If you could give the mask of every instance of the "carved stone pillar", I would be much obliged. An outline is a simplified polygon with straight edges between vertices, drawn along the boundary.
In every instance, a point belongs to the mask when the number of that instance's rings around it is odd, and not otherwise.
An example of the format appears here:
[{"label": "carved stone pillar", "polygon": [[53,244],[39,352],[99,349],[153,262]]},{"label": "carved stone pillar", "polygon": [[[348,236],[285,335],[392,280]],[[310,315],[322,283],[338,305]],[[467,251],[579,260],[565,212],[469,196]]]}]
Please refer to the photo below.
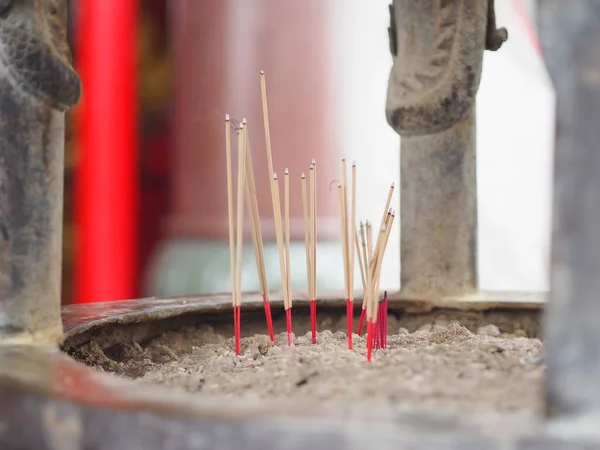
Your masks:
[{"label": "carved stone pillar", "polygon": [[[556,0],[539,1],[540,36],[545,60],[556,91],[557,107],[554,184],[554,210],[551,267],[551,289],[546,317],[547,355],[547,408],[549,414],[563,417],[576,415],[595,414],[590,424],[597,424],[600,411],[600,335],[599,331],[600,309],[600,155],[600,129],[598,125],[600,114],[600,7],[596,1],[578,0],[567,2]],[[575,427],[572,431],[581,432]]]},{"label": "carved stone pillar", "polygon": [[477,290],[477,206],[476,183],[475,100],[481,76],[483,53],[486,48],[496,50],[507,37],[506,29],[496,30],[493,3],[479,0],[394,0],[391,11],[390,43],[394,61],[389,81],[386,111],[388,122],[401,136],[401,290],[406,296],[435,298],[471,294]]},{"label": "carved stone pillar", "polygon": [[70,55],[66,40],[66,4],[64,0],[0,0],[0,342],[34,342],[56,344],[63,337],[60,314],[63,190],[64,112],[79,100],[81,88],[79,78],[71,66]]}]

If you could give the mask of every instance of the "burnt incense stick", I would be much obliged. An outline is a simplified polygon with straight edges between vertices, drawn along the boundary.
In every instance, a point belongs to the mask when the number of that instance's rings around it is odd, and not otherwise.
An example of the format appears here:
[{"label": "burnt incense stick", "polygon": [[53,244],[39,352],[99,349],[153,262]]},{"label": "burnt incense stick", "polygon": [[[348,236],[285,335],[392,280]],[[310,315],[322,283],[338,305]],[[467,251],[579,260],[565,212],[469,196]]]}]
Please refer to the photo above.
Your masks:
[{"label": "burnt incense stick", "polygon": [[248,212],[250,219],[253,244],[255,252],[255,256],[260,285],[261,294],[263,298],[263,303],[268,331],[271,342],[274,342],[274,332],[270,304],[270,297],[267,278],[262,235],[256,188],[253,167],[251,151],[249,140],[247,123],[245,117],[242,121],[245,131],[246,159],[246,179],[247,183],[246,188],[246,199]]},{"label": "burnt incense stick", "polygon": [[347,278],[346,279],[347,272],[347,261],[346,254],[345,237],[346,233],[345,220],[344,208],[343,191],[343,186],[340,182],[337,187],[338,193],[338,208],[340,217],[341,237],[344,271],[344,293],[346,298],[346,302],[348,301],[347,282],[346,284]]},{"label": "burnt incense stick", "polygon": [[288,301],[288,308],[286,312],[286,319],[288,324],[287,328],[288,334],[288,345],[292,345],[292,323],[291,319],[292,309],[291,280],[290,253],[291,240],[290,231],[290,199],[289,176],[289,171],[286,167],[284,174],[284,200],[285,222],[285,247],[286,269],[286,285]]},{"label": "burnt incense stick", "polygon": [[291,339],[291,294],[286,284],[287,277],[286,273],[285,254],[283,247],[283,231],[281,221],[281,208],[280,204],[277,178],[274,172],[270,130],[267,95],[266,76],[264,71],[260,71],[261,97],[267,158],[269,173],[269,182],[276,232],[279,226],[281,235],[278,239],[278,250],[280,261],[280,266],[284,299],[284,306],[286,314],[288,333],[289,339]]},{"label": "burnt incense stick", "polygon": [[226,154],[226,162],[228,206],[229,245],[230,255],[230,274],[232,289],[232,303],[234,322],[234,339],[237,339],[238,322],[237,307],[236,309],[237,301],[236,263],[235,254],[234,218],[233,197],[233,181],[232,166],[231,143],[231,124],[229,114],[225,116],[225,132]]},{"label": "burnt incense stick", "polygon": [[312,159],[309,171],[310,214],[311,228],[311,265],[312,292],[309,295],[309,303],[311,307],[312,339],[312,343],[316,345],[317,339],[316,333],[317,327],[317,305],[316,301],[317,297],[317,227],[317,196],[316,191],[317,169],[316,159]]},{"label": "burnt incense stick", "polygon": [[312,258],[311,235],[311,219],[309,216],[308,193],[307,188],[306,176],[303,172],[301,175],[302,201],[303,211],[304,233],[305,245],[306,263],[307,279],[309,302],[311,325],[311,334],[314,342],[316,335],[316,326],[314,314],[314,302],[312,298],[313,289],[312,268]]},{"label": "burnt incense stick", "polygon": [[[382,262],[395,216],[394,212],[389,208],[384,214],[384,219],[379,231],[374,251],[369,253],[372,255],[368,265],[369,269],[368,273],[369,287],[367,294],[367,361],[370,362],[372,357],[373,345],[375,342],[377,348],[380,345],[381,333],[377,326],[379,309],[379,295],[378,293]],[[367,244],[370,250],[371,244],[370,229],[367,225]],[[386,203],[386,208],[391,198],[391,194]],[[386,320],[384,316],[380,320]],[[380,335],[380,339],[375,337]]]},{"label": "burnt incense stick", "polygon": [[[346,304],[348,349],[352,350],[353,346],[352,340],[353,320],[353,255],[354,245],[350,245],[353,233],[351,231],[353,228],[349,217],[347,167],[345,157],[342,160],[342,179],[341,183],[342,193],[340,201],[340,217],[342,229],[342,234],[341,238],[343,259],[345,296]],[[353,169],[353,185],[355,182],[355,164]],[[353,206],[355,209],[355,199],[353,199]]]},{"label": "burnt incense stick", "polygon": [[363,291],[366,289],[366,283],[365,270],[362,257],[360,244],[358,231],[355,226],[354,230],[355,242],[355,251],[358,257],[359,269],[360,272]]},{"label": "burnt incense stick", "polygon": [[384,213],[383,213],[381,222],[381,226],[382,228],[386,219],[386,214],[389,210],[395,186],[395,183],[392,183],[390,186],[384,209]]},{"label": "burnt incense stick", "polygon": [[283,227],[279,204],[279,191],[278,176],[274,172],[272,180],[272,189],[274,193],[275,214],[275,228],[276,238],[279,256],[280,268],[282,284],[282,291],[284,299],[284,309],[288,309],[287,296],[287,290],[285,282],[287,278],[286,271],[283,231]]},{"label": "burnt incense stick", "polygon": [[352,189],[351,194],[350,219],[348,222],[346,233],[346,242],[348,257],[348,287],[349,293],[347,319],[347,328],[349,349],[352,349],[353,318],[354,312],[354,283],[355,261],[355,247],[353,243],[356,232],[355,226],[356,222],[356,164],[354,161],[352,165],[351,176]]},{"label": "burnt incense stick", "polygon": [[238,356],[240,353],[240,316],[242,288],[241,286],[242,280],[243,235],[244,217],[245,172],[245,164],[246,158],[245,153],[246,149],[245,142],[245,126],[242,124],[238,137],[238,180],[237,203],[237,218],[236,222],[237,227],[236,244],[236,298],[235,313],[237,316],[237,328],[235,331],[235,351]]},{"label": "burnt incense stick", "polygon": [[274,174],[272,184],[274,194],[276,211],[279,212],[275,218],[276,235],[279,254],[281,276],[282,282],[282,288],[284,300],[284,306],[286,317],[286,321],[288,336],[288,345],[291,345],[292,328],[291,317],[291,306],[290,290],[287,281],[288,280],[284,240],[282,218],[280,213],[281,209],[279,194],[279,186],[277,174]]},{"label": "burnt incense stick", "polygon": [[364,323],[366,316],[366,307],[368,296],[367,292],[369,284],[368,273],[368,256],[366,238],[366,227],[361,220],[359,229],[360,231],[360,237],[362,253],[359,248],[359,254],[362,261],[363,268],[364,272],[364,278],[363,297],[360,320],[357,332],[359,336],[361,336]]},{"label": "burnt incense stick", "polygon": [[388,296],[387,291],[384,292],[383,309],[383,348],[387,348],[387,344],[388,324]]},{"label": "burnt incense stick", "polygon": [[261,90],[262,108],[263,114],[264,132],[266,141],[266,145],[267,159],[270,179],[272,179],[274,174],[274,168],[273,163],[269,121],[268,106],[267,98],[266,77],[265,72],[261,70],[260,74]]},{"label": "burnt incense stick", "polygon": [[236,292],[235,275],[235,248],[234,225],[233,198],[233,183],[232,166],[231,143],[231,126],[229,114],[226,114],[225,123],[226,160],[227,187],[228,203],[228,214],[229,236],[230,264],[232,291],[232,306],[235,307],[236,303],[235,296]]}]

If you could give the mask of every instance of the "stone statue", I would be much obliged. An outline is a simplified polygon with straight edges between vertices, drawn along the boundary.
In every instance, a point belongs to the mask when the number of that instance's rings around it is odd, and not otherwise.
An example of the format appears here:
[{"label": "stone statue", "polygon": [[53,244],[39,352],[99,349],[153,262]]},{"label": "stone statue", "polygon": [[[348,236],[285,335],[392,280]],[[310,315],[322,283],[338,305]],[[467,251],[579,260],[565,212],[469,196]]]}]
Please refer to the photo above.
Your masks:
[{"label": "stone statue", "polygon": [[66,38],[67,0],[0,0],[0,343],[27,342],[57,344],[63,335],[60,314],[63,190],[64,112],[78,103],[81,93],[81,83],[72,66],[71,57]]},{"label": "stone statue", "polygon": [[475,98],[480,80],[484,49],[497,50],[508,37],[505,29],[496,29],[493,0],[395,0],[391,6],[390,46],[394,61],[389,81],[386,112],[388,122],[401,136],[401,279],[402,293],[411,297],[440,298],[473,294],[477,291],[477,225],[475,127]]}]

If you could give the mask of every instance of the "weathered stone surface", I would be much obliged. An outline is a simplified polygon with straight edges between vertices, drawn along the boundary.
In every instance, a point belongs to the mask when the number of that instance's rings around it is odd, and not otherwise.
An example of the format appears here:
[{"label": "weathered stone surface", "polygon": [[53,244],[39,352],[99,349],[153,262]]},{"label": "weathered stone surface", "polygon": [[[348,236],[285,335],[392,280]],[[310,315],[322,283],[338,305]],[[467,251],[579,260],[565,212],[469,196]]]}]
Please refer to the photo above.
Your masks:
[{"label": "weathered stone surface", "polygon": [[389,124],[401,135],[401,284],[404,295],[431,298],[473,294],[477,290],[477,216],[475,118],[475,99],[481,76],[484,49],[497,50],[508,36],[505,29],[496,30],[493,1],[469,0],[395,0],[391,9],[390,46],[394,59],[388,86],[386,113]]},{"label": "weathered stone surface", "polygon": [[64,130],[64,111],[79,101],[81,88],[79,78],[71,66],[70,55],[66,40],[66,0],[4,0],[0,4],[0,339],[3,344],[11,342],[59,342],[62,334],[60,315],[60,284],[61,276]]},{"label": "weathered stone surface", "polygon": [[[400,413],[390,408],[323,408],[281,400],[272,401],[205,396],[199,402],[186,393],[144,385],[91,370],[55,351],[29,346],[3,346],[0,352],[0,448],[65,449],[114,449],[119,448],[153,450],[176,448],[181,449],[244,449],[284,448],[291,449],[322,448],[351,449],[368,448],[417,450],[486,449],[594,449],[599,441],[589,436],[579,436],[543,423],[542,418],[527,414],[494,414],[460,415],[450,411],[427,413]],[[208,320],[230,319],[230,298],[225,296],[171,299],[144,299],[107,304],[75,305],[64,308],[65,325],[74,333],[100,326],[134,320],[154,323],[157,319],[196,312]],[[345,311],[345,302],[338,296],[323,300],[324,308]],[[260,296],[247,296],[243,302],[249,309],[260,308]],[[307,313],[307,301],[299,301],[295,307]],[[512,300],[504,306],[512,307]]]},{"label": "weathered stone surface", "polygon": [[598,298],[600,290],[600,152],[598,148],[600,140],[600,46],[600,3],[590,0],[577,0],[569,2],[558,0],[545,0],[539,3],[540,37],[548,69],[556,90],[557,110],[555,157],[554,212],[552,247],[551,291],[546,323],[547,343],[547,405],[549,414],[563,416],[574,415],[578,416],[600,411],[600,302]]}]

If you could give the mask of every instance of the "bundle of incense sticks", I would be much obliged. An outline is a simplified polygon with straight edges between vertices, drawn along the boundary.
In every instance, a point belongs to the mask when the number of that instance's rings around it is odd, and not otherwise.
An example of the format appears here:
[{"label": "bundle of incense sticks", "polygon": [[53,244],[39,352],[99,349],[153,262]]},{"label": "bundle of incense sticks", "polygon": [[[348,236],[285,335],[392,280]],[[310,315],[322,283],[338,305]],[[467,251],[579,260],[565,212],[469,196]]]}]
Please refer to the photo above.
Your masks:
[{"label": "bundle of incense sticks", "polygon": [[379,302],[379,306],[378,319],[376,323],[376,336],[375,340],[377,349],[383,349],[387,348],[387,324],[388,306],[388,302],[387,291],[385,291],[383,299]]},{"label": "bundle of incense sticks", "polygon": [[338,186],[338,197],[340,220],[344,275],[344,287],[346,304],[347,320],[348,349],[352,350],[353,346],[352,340],[353,326],[354,296],[354,258],[355,254],[354,250],[353,237],[355,230],[356,192],[356,162],[352,166],[352,185],[350,214],[348,204],[348,192],[347,169],[345,157],[342,161],[342,177],[341,182]]},{"label": "bundle of incense sticks", "polygon": [[[362,335],[363,326],[367,315],[367,302],[368,298],[367,293],[370,282],[368,275],[369,267],[373,257],[372,238],[372,226],[367,220],[364,224],[360,222],[360,244],[357,230],[355,239],[357,251],[359,255],[359,260],[364,293],[360,318],[357,332],[358,336]],[[393,182],[389,189],[380,228],[383,227],[390,207],[395,185]]]},{"label": "bundle of incense sticks", "polygon": [[[232,284],[232,299],[234,319],[235,348],[236,354],[240,355],[241,313],[241,293],[243,242],[244,212],[244,200],[245,198],[251,225],[251,230],[260,285],[270,339],[274,342],[274,335],[265,265],[264,252],[253,169],[248,134],[248,126],[244,118],[238,131],[238,169],[237,210],[236,227],[234,227],[233,202],[233,183],[231,145],[231,122],[228,114],[226,115],[225,124],[225,131],[228,195],[229,236],[230,258],[230,268]],[[234,239],[234,228],[238,233]]]},{"label": "bundle of incense sticks", "polygon": [[270,187],[272,204],[280,266],[284,304],[288,337],[288,345],[292,345],[292,305],[289,249],[290,245],[289,222],[289,170],[285,168],[284,191],[285,212],[286,216],[285,225],[286,231],[284,245],[283,226],[281,216],[281,212],[278,177],[274,170],[272,154],[268,108],[265,71],[260,72],[262,106],[263,112],[263,120],[266,143],[267,160],[270,178]]},{"label": "bundle of incense sticks", "polygon": [[395,216],[395,212],[390,209],[384,216],[383,224],[380,228],[374,250],[370,251],[372,240],[370,237],[369,228],[367,228],[367,246],[369,251],[370,259],[368,262],[368,268],[366,276],[367,280],[367,289],[365,292],[366,303],[367,335],[367,361],[371,361],[373,347],[375,334],[375,327],[378,319],[379,305],[379,283],[383,258]]},{"label": "bundle of incense sticks", "polygon": [[307,273],[308,291],[310,311],[311,329],[311,336],[313,345],[317,343],[316,334],[316,261],[317,223],[316,196],[316,161],[313,159],[309,169],[309,192],[307,192],[307,187],[306,176],[303,172],[301,176],[302,198],[304,224],[305,246]]},{"label": "bundle of incense sticks", "polygon": [[[394,219],[394,212],[389,208],[395,184],[391,185],[375,247],[373,247],[372,227],[369,222],[360,224],[360,236],[356,226],[356,163],[352,164],[351,205],[348,205],[348,185],[346,160],[342,159],[342,180],[338,187],[338,195],[343,255],[345,294],[347,309],[348,349],[352,349],[353,314],[354,308],[354,260],[357,253],[364,294],[358,332],[360,336],[365,319],[367,320],[367,360],[371,361],[374,339],[376,348],[385,348],[387,344],[387,293],[381,303],[378,298],[381,265]],[[270,338],[274,341],[273,327],[255,182],[248,133],[248,124],[244,118],[238,130],[237,222],[234,227],[232,158],[231,153],[231,122],[228,114],[225,121],[227,166],[230,259],[236,354],[240,354],[240,323],[244,212],[244,199],[248,209],[257,268]],[[264,125],[270,189],[278,250],[288,337],[288,345],[292,345],[292,306],[290,252],[290,173],[286,167],[284,174],[284,212],[282,216],[278,175],[274,171],[270,135],[265,72],[261,71],[260,76]],[[308,187],[305,173],[301,175],[308,289],[311,320],[312,342],[316,344],[316,253],[317,231],[316,160],[310,164]]]},{"label": "bundle of incense sticks", "polygon": [[248,134],[248,127],[245,119],[243,119],[242,125],[245,136],[246,153],[246,198],[248,205],[248,212],[251,222],[251,231],[256,263],[259,279],[260,289],[263,300],[265,313],[270,340],[274,343],[274,332],[270,305],[270,301],[263,244],[256,188],[253,167],[250,145]]},{"label": "bundle of incense sticks", "polygon": [[[271,180],[270,184],[273,212],[280,263],[288,338],[288,344],[292,345],[292,303],[290,265],[290,228],[289,205],[289,170],[285,168],[284,189],[284,199],[285,219],[282,225],[278,178],[274,170],[270,132],[265,71],[260,72],[262,107],[268,167]],[[317,230],[316,183],[316,162],[313,158],[310,168],[309,186],[310,192],[310,205],[307,198],[304,214],[305,218],[305,244],[307,248],[307,263],[311,320],[312,342],[316,344],[316,252]],[[303,195],[306,195],[304,187],[305,183],[305,176],[303,176]],[[308,214],[310,218],[306,224]],[[285,224],[285,234],[283,230]]]}]

